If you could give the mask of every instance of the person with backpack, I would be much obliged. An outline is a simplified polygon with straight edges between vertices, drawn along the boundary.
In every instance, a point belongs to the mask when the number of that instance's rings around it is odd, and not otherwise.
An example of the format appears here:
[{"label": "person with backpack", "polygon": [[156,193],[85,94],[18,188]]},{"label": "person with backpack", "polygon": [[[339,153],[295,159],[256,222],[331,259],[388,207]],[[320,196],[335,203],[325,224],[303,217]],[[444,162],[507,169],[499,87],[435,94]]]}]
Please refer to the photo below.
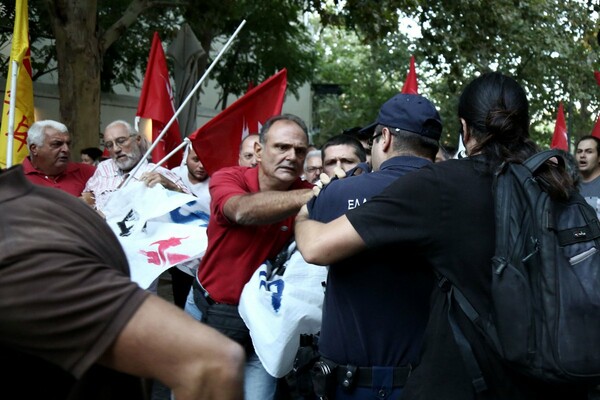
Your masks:
[{"label": "person with backpack", "polygon": [[[296,219],[295,236],[300,251],[308,262],[323,265],[334,263],[368,249],[372,251],[394,245],[430,266],[441,278],[431,297],[430,316],[426,330],[420,362],[411,373],[402,394],[402,399],[524,399],[587,399],[589,383],[554,383],[524,374],[507,362],[490,343],[462,309],[457,309],[454,298],[447,293],[455,288],[466,298],[481,321],[489,321],[493,311],[492,262],[496,247],[496,215],[493,189],[495,172],[506,161],[522,162],[539,151],[529,136],[529,107],[525,91],[513,78],[497,72],[483,73],[467,85],[460,96],[458,110],[467,157],[430,165],[399,178],[382,192],[361,206],[326,224],[309,219],[306,206],[301,209]],[[570,175],[558,167],[544,167],[543,180],[555,198],[567,199],[576,189]],[[459,342],[468,344],[473,358],[466,357]],[[397,258],[397,268],[403,268],[403,256],[396,253],[388,256]],[[476,368],[482,375],[475,379],[471,373]],[[456,331],[461,332],[462,337],[455,336]]]}]

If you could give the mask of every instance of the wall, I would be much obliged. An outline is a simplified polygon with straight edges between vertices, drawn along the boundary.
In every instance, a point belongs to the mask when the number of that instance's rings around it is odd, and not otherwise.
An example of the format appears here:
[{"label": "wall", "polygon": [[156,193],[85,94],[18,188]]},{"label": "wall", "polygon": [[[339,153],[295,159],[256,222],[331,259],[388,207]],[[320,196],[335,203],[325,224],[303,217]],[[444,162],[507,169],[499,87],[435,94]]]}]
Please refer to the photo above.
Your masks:
[{"label": "wall", "polygon": [[[139,98],[139,91],[129,92],[120,89],[118,94],[111,94],[103,93],[101,97],[101,113],[100,132],[109,123],[117,119],[122,119],[134,124]],[[34,82],[34,103],[36,120],[49,119],[60,120],[58,90],[56,84]],[[309,84],[305,84],[299,91],[299,99],[289,92],[286,97],[282,112],[295,114],[302,118],[307,124],[309,131],[312,131],[311,104],[311,90]],[[197,126],[200,127],[221,111],[214,109],[219,93],[215,90],[209,90],[205,88],[205,92],[203,92],[197,109]],[[6,84],[4,77],[0,77],[0,87],[4,90]],[[230,96],[229,105],[236,101],[235,97]]]}]

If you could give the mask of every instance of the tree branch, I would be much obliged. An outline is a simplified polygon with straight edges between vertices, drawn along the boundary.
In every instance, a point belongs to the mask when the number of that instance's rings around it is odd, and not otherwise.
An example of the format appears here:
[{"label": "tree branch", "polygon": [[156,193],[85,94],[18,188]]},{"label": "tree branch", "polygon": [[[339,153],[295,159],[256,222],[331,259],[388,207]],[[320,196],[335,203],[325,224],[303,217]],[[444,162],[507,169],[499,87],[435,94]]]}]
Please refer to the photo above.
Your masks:
[{"label": "tree branch", "polygon": [[136,21],[141,14],[152,7],[161,6],[166,6],[173,7],[190,5],[188,1],[175,1],[159,0],[155,1],[149,0],[133,0],[129,5],[119,20],[117,21],[105,31],[99,41],[100,51],[103,55],[107,49],[122,36],[127,29]]},{"label": "tree branch", "polygon": [[107,49],[122,36],[125,31],[131,26],[144,11],[155,5],[155,2],[148,0],[133,0],[129,5],[119,20],[117,21],[105,31],[99,41],[100,54],[104,54]]},{"label": "tree branch", "polygon": [[[32,76],[32,81],[36,81],[39,77],[51,72],[52,72],[58,69],[57,67],[54,67],[49,69],[39,70]],[[54,56],[51,52],[48,52],[44,60],[41,65],[46,65],[46,66],[50,65],[50,62]]]}]

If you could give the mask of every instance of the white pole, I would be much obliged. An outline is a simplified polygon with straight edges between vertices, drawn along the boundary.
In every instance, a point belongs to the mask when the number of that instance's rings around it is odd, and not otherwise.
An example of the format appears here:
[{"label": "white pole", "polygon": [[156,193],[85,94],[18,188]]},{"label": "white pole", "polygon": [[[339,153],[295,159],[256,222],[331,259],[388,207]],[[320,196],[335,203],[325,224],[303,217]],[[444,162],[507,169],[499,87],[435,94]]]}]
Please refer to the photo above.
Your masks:
[{"label": "white pole", "polygon": [[180,145],[179,145],[163,158],[160,162],[155,165],[151,172],[153,171],[164,163],[169,159],[176,153],[181,149],[185,147],[192,142],[190,140],[187,136],[186,139],[185,137]]},{"label": "white pole", "polygon": [[14,129],[15,111],[16,107],[17,87],[17,83],[19,66],[18,62],[13,60],[11,79],[11,91],[9,107],[8,128],[7,148],[6,161],[6,168],[10,168],[12,166],[13,158]]},{"label": "white pole", "polygon": [[[154,140],[152,144],[140,161],[132,171],[129,176],[123,184],[123,186],[127,185],[130,180],[132,179],[144,160],[148,158],[152,151],[157,145],[175,120],[176,118],[200,86],[224,53],[228,48],[241,29],[245,24],[247,20],[243,20],[236,30],[221,50],[204,74],[200,79],[176,112],[171,119],[165,126],[158,137]],[[163,161],[161,159],[160,165]]]}]

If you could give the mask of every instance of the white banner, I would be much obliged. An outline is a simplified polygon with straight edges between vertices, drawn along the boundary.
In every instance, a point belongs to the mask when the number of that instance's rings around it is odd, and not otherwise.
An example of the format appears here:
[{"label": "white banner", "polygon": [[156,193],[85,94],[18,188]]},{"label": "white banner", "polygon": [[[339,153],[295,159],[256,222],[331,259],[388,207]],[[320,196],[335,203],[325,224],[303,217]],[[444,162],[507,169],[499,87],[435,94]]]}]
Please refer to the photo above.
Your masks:
[{"label": "white banner", "polygon": [[296,249],[295,242],[288,248],[292,256],[286,261],[284,275],[270,274],[267,264],[262,264],[243,288],[239,305],[239,313],[249,329],[255,351],[267,372],[274,377],[283,377],[292,370],[295,357],[299,347],[301,334],[315,334],[320,331],[324,293],[324,283],[327,277],[327,268],[307,263]]},{"label": "white banner", "polygon": [[207,247],[206,227],[208,223],[208,215],[198,209],[196,197],[191,195],[167,190],[161,184],[149,189],[143,182],[134,181],[112,194],[104,210],[107,222],[119,239],[129,261],[132,280],[145,289],[166,270],[178,264],[202,257]]}]

